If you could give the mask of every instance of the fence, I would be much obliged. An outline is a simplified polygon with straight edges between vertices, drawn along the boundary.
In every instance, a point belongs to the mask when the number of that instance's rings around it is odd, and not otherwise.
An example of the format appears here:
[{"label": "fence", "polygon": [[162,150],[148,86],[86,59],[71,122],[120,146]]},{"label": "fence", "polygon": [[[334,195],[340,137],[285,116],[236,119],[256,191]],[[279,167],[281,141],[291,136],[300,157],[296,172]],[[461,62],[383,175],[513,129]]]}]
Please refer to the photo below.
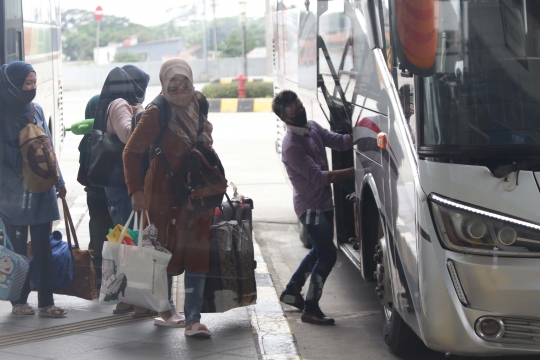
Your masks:
[{"label": "fence", "polygon": [[[101,88],[109,72],[115,67],[120,67],[126,64],[121,63],[113,63],[105,65],[85,64],[71,64],[68,62],[63,62],[63,86],[65,90],[73,90]],[[205,60],[193,60],[188,62],[192,68],[194,81],[195,83],[208,82],[210,78],[217,78],[217,73],[216,60],[208,60],[208,74],[205,74]],[[235,77],[243,72],[243,58],[221,58],[219,61],[219,77]],[[162,62],[158,61],[133,63],[151,76],[149,85],[160,85],[159,76],[159,72]],[[254,58],[248,60],[248,76],[266,76],[266,58]]]}]

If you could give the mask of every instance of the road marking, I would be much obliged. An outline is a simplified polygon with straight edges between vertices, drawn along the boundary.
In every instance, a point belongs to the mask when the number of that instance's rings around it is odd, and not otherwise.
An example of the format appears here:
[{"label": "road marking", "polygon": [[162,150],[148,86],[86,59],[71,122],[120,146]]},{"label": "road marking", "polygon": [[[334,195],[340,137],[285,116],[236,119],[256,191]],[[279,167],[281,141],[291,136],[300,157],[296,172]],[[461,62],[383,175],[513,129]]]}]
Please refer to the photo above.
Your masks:
[{"label": "road marking", "polygon": [[257,243],[255,237],[253,237],[255,258],[257,259],[257,267],[255,271],[258,281],[261,285],[257,287],[257,305],[248,306],[248,311],[250,315],[253,334],[257,337],[258,345],[260,354],[264,360],[301,360],[296,341],[291,325],[283,310],[271,276],[261,251],[260,247]]}]

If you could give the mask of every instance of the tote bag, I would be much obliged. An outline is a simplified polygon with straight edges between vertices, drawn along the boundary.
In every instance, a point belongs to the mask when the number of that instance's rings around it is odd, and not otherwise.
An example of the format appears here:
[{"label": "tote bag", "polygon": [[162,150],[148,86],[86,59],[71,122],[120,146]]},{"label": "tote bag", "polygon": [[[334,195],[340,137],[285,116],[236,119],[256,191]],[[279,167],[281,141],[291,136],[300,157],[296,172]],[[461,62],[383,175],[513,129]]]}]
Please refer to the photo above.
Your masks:
[{"label": "tote bag", "polygon": [[[98,293],[95,269],[93,263],[93,250],[81,250],[78,241],[74,226],[66,200],[62,199],[68,244],[72,259],[73,277],[70,289],[62,289],[58,288],[53,291],[57,294],[63,294],[77,297],[88,300],[92,300],[98,297]],[[71,239],[72,234],[75,247],[73,245]]]},{"label": "tote bag", "polygon": [[28,260],[23,256],[17,254],[13,251],[13,247],[7,235],[7,233],[4,224],[0,218],[0,227],[3,233],[4,244],[0,246],[0,300],[5,300],[14,301],[19,299],[29,268]]},{"label": "tote bag", "polygon": [[[161,252],[152,248],[142,247],[143,228],[141,219],[139,230],[138,246],[134,246],[114,243],[106,241],[103,248],[102,279],[99,301],[103,304],[115,304],[122,302],[161,312],[171,310],[168,297],[167,267],[172,255],[168,252]],[[135,228],[137,228],[137,213],[132,212],[119,237],[123,238],[128,228],[128,226],[135,213]]]}]

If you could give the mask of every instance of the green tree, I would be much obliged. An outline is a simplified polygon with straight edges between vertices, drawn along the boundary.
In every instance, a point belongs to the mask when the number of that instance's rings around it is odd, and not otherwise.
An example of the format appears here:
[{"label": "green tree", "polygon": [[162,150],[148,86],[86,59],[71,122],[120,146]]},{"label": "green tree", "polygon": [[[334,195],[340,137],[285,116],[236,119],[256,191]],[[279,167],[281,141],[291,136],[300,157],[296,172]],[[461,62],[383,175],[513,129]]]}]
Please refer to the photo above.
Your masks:
[{"label": "green tree", "polygon": [[[203,35],[203,23],[200,19],[200,8],[192,4],[182,8],[182,15],[168,22],[157,26],[147,27],[132,23],[126,18],[106,15],[100,23],[100,46],[105,46],[109,43],[121,43],[126,39],[132,36],[136,36],[139,42],[166,39],[177,37],[182,37],[186,48],[195,45],[202,45]],[[93,12],[75,9],[70,9],[62,13],[62,20],[63,52],[69,60],[93,60],[93,50],[96,45],[97,22],[93,19]],[[242,56],[242,35],[238,17],[230,17],[228,18],[218,18],[216,22],[218,47],[222,57]],[[247,50],[250,51],[256,47],[265,45],[265,23],[263,19],[248,19],[246,26],[247,38]],[[207,42],[209,51],[213,49],[213,23],[209,20],[207,24]]]},{"label": "green tree", "polygon": [[144,61],[144,60],[141,54],[129,52],[130,51],[121,51],[116,53],[114,58],[114,62],[119,63],[127,63],[140,62]]}]

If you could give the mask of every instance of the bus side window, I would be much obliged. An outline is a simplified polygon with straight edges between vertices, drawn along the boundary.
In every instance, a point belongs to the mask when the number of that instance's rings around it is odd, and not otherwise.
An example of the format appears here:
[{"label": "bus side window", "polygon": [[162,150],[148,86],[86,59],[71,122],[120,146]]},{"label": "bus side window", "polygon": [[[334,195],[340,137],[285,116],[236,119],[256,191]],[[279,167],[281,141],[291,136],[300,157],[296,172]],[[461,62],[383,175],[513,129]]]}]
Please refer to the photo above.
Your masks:
[{"label": "bus side window", "polygon": [[7,0],[3,3],[5,4],[4,21],[5,26],[2,30],[2,37],[5,42],[5,59],[1,59],[7,63],[18,60],[23,60],[22,41],[22,28],[23,24],[22,19],[22,13],[21,2],[16,0]]},{"label": "bus side window", "polygon": [[383,36],[383,41],[382,48],[389,71],[392,72],[395,64],[392,48],[391,37],[391,26],[390,15],[389,0],[379,0],[379,12],[381,28]]}]

